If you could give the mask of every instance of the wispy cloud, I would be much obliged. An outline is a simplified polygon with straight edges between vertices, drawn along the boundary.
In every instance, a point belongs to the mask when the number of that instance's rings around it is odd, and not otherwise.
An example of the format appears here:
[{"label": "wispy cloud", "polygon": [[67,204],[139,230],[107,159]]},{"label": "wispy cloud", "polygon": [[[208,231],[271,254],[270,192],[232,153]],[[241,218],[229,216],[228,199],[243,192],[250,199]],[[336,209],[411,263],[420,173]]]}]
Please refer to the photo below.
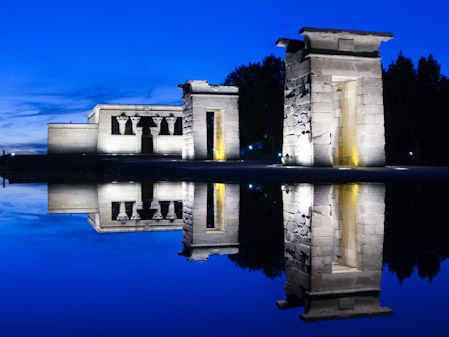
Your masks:
[{"label": "wispy cloud", "polygon": [[0,136],[0,148],[9,152],[15,152],[25,154],[45,153],[47,140],[47,123],[87,123],[87,113],[97,104],[176,104],[180,104],[181,93],[179,89],[164,86],[151,89],[147,88],[142,88],[138,90],[131,90],[114,87],[91,86],[84,88],[78,88],[74,90],[62,90],[58,92],[44,92],[42,88],[35,88],[19,95],[19,90],[13,90],[6,94],[0,95],[0,128],[2,132]]}]

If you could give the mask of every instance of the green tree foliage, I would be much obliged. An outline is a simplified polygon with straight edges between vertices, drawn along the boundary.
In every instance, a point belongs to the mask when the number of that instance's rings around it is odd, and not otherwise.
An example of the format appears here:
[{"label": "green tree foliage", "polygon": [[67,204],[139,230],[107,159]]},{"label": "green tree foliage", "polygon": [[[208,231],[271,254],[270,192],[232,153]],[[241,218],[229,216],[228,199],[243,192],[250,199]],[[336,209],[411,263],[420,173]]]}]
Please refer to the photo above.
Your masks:
[{"label": "green tree foliage", "polygon": [[406,58],[400,53],[396,61],[391,63],[387,71],[383,72],[385,122],[387,163],[393,164],[439,165],[449,163],[449,140],[446,129],[449,124],[449,80],[440,73],[440,66],[432,55],[420,59],[416,69],[410,58]]},{"label": "green tree foliage", "polygon": [[251,63],[239,67],[227,76],[224,85],[233,85],[239,87],[239,102],[241,149],[248,149],[248,146],[260,143],[263,147],[257,152],[260,154],[268,154],[275,155],[282,150],[283,105],[284,78],[285,74],[284,62],[279,58],[272,55],[266,57],[261,63]]}]

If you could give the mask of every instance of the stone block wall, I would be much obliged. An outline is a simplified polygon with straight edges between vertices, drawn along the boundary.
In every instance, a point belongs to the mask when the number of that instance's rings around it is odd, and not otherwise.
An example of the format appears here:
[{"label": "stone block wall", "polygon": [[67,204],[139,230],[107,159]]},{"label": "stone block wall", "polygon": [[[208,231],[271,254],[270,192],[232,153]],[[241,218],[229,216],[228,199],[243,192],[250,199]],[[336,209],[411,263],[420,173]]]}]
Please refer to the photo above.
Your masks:
[{"label": "stone block wall", "polygon": [[[178,118],[182,118],[182,108],[178,106],[129,105],[118,104],[102,104],[96,106],[91,112],[88,117],[89,123],[92,121],[98,121],[98,138],[97,153],[102,153],[107,154],[111,153],[120,154],[138,154],[142,152],[142,127],[137,127],[134,134],[112,134],[112,118],[123,115],[129,118],[136,116],[145,117],[157,117],[168,118],[171,116]],[[159,142],[159,133],[152,129],[154,153],[167,154],[181,154],[182,150],[181,136],[173,135],[163,135]]]},{"label": "stone block wall", "polygon": [[48,154],[66,153],[71,154],[96,153],[98,137],[98,124],[48,124],[48,143],[47,150]]},{"label": "stone block wall", "polygon": [[288,299],[296,298],[296,303],[306,303],[306,313],[301,316],[305,321],[392,314],[392,310],[380,306],[379,299],[382,265],[383,234],[385,203],[385,186],[378,184],[352,185],[324,185],[297,184],[283,186],[283,203],[286,282],[285,291]]},{"label": "stone block wall", "polygon": [[219,142],[214,141],[215,148],[218,143],[224,143],[224,155],[218,159],[233,160],[239,158],[240,150],[238,102],[238,88],[231,86],[213,86],[208,84],[208,81],[194,81],[190,80],[184,84],[179,86],[183,91],[183,142],[182,155],[183,159],[188,159],[192,160],[196,159],[207,160],[207,111],[223,114],[220,119],[224,128],[218,132],[214,129],[214,138],[223,136]]},{"label": "stone block wall", "polygon": [[[238,242],[240,190],[240,185],[222,184],[214,184],[214,207],[217,208],[217,188],[224,192],[222,201],[224,207],[220,211],[225,213],[218,215],[217,209],[214,210],[215,216],[216,228],[207,228],[207,213],[208,203],[207,196],[208,184],[202,183],[183,182],[183,191],[184,195],[183,206],[183,220],[184,224],[183,231],[184,236],[183,240],[184,248],[182,254],[188,257],[189,260],[206,260],[211,255],[225,255],[238,253]],[[217,224],[218,218],[222,216],[223,223]]]},{"label": "stone block wall", "polygon": [[276,45],[287,48],[285,59],[286,71],[284,111],[283,164],[288,165],[319,166],[345,165],[350,166],[385,166],[385,145],[382,88],[382,73],[378,49],[381,42],[392,38],[393,34],[342,30],[303,28],[300,33],[305,36],[304,41],[281,39]]}]

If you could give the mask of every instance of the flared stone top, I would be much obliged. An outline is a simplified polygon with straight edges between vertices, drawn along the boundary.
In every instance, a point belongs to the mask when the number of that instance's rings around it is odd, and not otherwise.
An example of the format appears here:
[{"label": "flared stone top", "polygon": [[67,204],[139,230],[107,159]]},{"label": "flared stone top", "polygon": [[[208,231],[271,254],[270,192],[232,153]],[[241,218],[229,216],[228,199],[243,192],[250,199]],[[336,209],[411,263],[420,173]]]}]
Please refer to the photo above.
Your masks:
[{"label": "flared stone top", "polygon": [[393,34],[386,32],[372,32],[351,30],[327,29],[304,27],[299,32],[299,34],[305,36],[304,41],[285,39],[279,39],[276,45],[282,47],[286,47],[288,52],[303,49],[306,54],[329,55],[343,55],[369,57],[379,57],[379,47],[381,42],[386,42],[393,38]]},{"label": "flared stone top", "polygon": [[189,93],[192,94],[210,94],[231,95],[238,95],[238,87],[232,86],[214,85],[210,85],[207,80],[189,80],[184,84],[178,85],[178,88],[182,89],[184,95]]}]

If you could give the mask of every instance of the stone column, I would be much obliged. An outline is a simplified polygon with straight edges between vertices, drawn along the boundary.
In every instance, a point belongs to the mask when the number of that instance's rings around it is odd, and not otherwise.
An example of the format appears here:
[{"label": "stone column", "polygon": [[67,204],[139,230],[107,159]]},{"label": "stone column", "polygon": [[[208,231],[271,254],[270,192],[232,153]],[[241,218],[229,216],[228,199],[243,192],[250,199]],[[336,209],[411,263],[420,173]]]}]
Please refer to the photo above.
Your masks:
[{"label": "stone column", "polygon": [[138,131],[137,133],[137,126],[140,121],[141,117],[137,116],[132,116],[134,117],[130,117],[132,124],[132,130],[133,134],[137,135]]},{"label": "stone column", "polygon": [[140,214],[137,211],[137,203],[135,203],[137,202],[133,203],[132,213],[131,220],[141,220]]},{"label": "stone column", "polygon": [[157,128],[157,134],[160,134],[161,126],[161,124],[163,117],[159,116],[153,116],[152,119],[155,124],[156,124]]},{"label": "stone column", "polygon": [[119,125],[119,131],[121,135],[125,135],[126,125],[127,122],[129,118],[128,116],[117,116],[116,119],[118,121]]},{"label": "stone column", "polygon": [[[155,201],[156,205],[156,212],[154,214],[152,218],[154,220],[162,220],[163,218],[161,211],[161,207],[159,202],[157,201]],[[152,204],[152,208],[153,208],[153,206]],[[154,201],[152,203],[153,205],[153,203]]]},{"label": "stone column", "polygon": [[168,212],[166,216],[166,219],[172,221],[177,219],[177,216],[175,212],[175,206],[173,201],[170,201],[169,207],[168,208]]},{"label": "stone column", "polygon": [[117,220],[123,222],[121,223],[126,223],[127,220],[129,220],[129,218],[126,212],[126,207],[125,202],[120,202],[119,213],[116,219]]},{"label": "stone column", "polygon": [[153,151],[154,153],[158,153],[158,139],[159,131],[157,127],[150,127],[149,129],[153,139]]},{"label": "stone column", "polygon": [[177,119],[176,117],[170,116],[165,118],[168,124],[168,127],[169,135],[174,135],[175,128],[175,124]]}]

